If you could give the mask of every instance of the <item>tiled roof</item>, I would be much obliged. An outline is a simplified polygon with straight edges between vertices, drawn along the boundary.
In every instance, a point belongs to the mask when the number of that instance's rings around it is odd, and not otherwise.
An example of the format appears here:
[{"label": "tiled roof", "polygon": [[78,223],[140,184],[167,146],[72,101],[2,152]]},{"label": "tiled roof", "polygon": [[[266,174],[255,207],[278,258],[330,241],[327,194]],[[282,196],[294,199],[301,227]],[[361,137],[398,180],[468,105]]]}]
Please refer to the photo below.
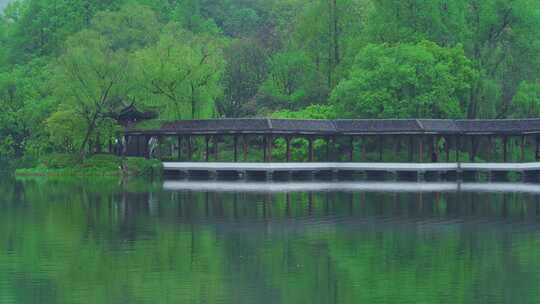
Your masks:
[{"label": "tiled roof", "polygon": [[127,133],[147,133],[154,134],[167,133],[190,134],[241,133],[296,134],[315,134],[326,135],[333,134],[337,135],[372,134],[494,134],[515,134],[540,133],[540,119],[506,120],[449,120],[427,119],[401,119],[371,120],[367,119],[355,120],[304,120],[282,119],[251,118],[247,119],[221,119],[199,120],[186,120],[166,123],[158,130],[128,130]]},{"label": "tiled roof", "polygon": [[350,134],[377,133],[422,133],[423,131],[417,120],[410,119],[408,120],[335,120],[336,127],[338,132]]}]

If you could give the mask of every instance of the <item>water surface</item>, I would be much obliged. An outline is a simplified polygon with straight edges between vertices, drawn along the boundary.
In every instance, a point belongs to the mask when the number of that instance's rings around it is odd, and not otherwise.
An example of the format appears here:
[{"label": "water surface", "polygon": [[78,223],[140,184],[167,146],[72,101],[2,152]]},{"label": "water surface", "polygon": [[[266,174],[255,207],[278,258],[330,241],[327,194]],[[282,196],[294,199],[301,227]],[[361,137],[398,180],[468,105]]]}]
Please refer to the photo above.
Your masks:
[{"label": "water surface", "polygon": [[304,191],[300,187],[285,193],[275,190],[265,193],[266,185],[260,184],[259,192],[202,187],[191,190],[184,188],[162,187],[162,183],[64,180],[38,180],[16,181],[3,178],[0,182],[0,303],[323,303],[540,303],[540,198],[538,194],[461,191],[432,189],[378,192],[362,186],[352,190]]}]

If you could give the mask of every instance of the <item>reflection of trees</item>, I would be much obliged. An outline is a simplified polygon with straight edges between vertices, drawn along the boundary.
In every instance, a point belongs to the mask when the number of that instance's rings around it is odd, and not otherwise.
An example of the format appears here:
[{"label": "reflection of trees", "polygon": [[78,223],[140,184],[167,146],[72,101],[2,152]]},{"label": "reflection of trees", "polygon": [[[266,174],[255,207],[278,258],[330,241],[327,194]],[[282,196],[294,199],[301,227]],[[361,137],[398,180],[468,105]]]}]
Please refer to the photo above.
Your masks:
[{"label": "reflection of trees", "polygon": [[535,292],[540,272],[538,237],[539,197],[534,195],[459,193],[428,194],[400,193],[303,193],[273,194],[162,192],[159,187],[96,182],[34,181],[19,182],[16,188],[12,182],[0,181],[0,294],[17,302],[132,302],[215,303],[221,300],[237,303],[375,303],[434,303],[441,302],[464,303],[485,302],[490,291],[493,302],[502,302],[509,297],[516,302],[538,302],[539,293]]}]

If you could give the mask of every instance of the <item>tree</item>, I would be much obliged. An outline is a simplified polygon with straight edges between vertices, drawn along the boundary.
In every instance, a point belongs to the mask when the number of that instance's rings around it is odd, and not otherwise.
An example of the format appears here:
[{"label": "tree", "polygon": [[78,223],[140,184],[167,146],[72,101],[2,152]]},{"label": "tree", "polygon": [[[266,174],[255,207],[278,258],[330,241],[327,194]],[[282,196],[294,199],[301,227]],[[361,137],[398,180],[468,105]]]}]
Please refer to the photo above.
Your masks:
[{"label": "tree", "polygon": [[47,84],[47,80],[50,76],[49,71],[45,68],[43,60],[35,60],[23,66],[18,66],[10,70],[0,74],[0,115],[0,141],[3,141],[2,147],[3,151],[0,151],[0,159],[8,157],[19,158],[26,156],[38,156],[46,147],[46,141],[41,122],[51,113],[54,102],[50,97],[50,88]]},{"label": "tree", "polygon": [[443,48],[431,42],[426,41],[416,44],[402,44],[395,46],[384,44],[367,46],[359,52],[349,76],[341,82],[332,93],[332,101],[341,115],[345,117],[390,118],[454,118],[463,117],[467,107],[465,96],[474,78],[474,72],[470,61],[465,57],[463,49],[459,46],[452,48]]},{"label": "tree", "polygon": [[80,145],[79,152],[82,158],[89,144],[90,139],[95,133],[96,129],[116,110],[124,104],[129,92],[128,69],[129,65],[128,56],[120,51],[116,52],[111,49],[110,43],[97,33],[89,30],[85,30],[69,39],[66,53],[60,58],[55,72],[56,76],[55,81],[57,89],[56,98],[60,100],[64,100],[80,119],[80,123],[84,126],[84,136]]},{"label": "tree", "polygon": [[467,118],[494,117],[502,118],[511,114],[513,97],[522,81],[537,81],[537,75],[534,71],[538,70],[540,62],[540,46],[537,42],[540,35],[540,5],[537,1],[523,0],[508,1],[500,0],[459,0],[453,1],[435,0],[427,1],[407,0],[403,1],[383,0],[374,2],[374,9],[370,15],[367,33],[369,41],[376,43],[385,43],[416,42],[426,39],[437,42],[439,45],[451,47],[461,43],[479,75],[475,83],[471,86],[467,111]]},{"label": "tree", "polygon": [[519,118],[536,118],[540,116],[540,83],[533,83],[523,82],[518,89],[517,92],[513,98],[512,104],[514,105],[513,116]]},{"label": "tree", "polygon": [[261,84],[265,80],[267,73],[267,56],[266,51],[259,41],[252,38],[234,40],[224,51],[226,63],[223,80],[225,92],[223,99],[218,104],[218,108],[220,113],[228,117],[239,117],[256,113],[256,105],[252,105]]},{"label": "tree", "polygon": [[160,110],[160,117],[166,119],[190,119],[210,117],[215,113],[215,101],[222,93],[220,80],[224,67],[223,57],[220,43],[209,37],[198,37],[186,31],[169,31],[162,35],[156,45],[136,52],[134,56],[136,74],[138,78],[137,82],[144,88],[141,98],[145,96],[151,100],[151,106],[157,106]]},{"label": "tree", "polygon": [[18,2],[7,8],[11,16],[16,16],[16,21],[13,31],[10,55],[11,61],[19,63],[28,61],[36,56],[47,56],[53,54],[58,54],[61,50],[62,44],[67,37],[89,26],[92,19],[96,12],[106,9],[117,8],[122,0],[97,0],[93,1],[79,0],[27,0]]},{"label": "tree", "polygon": [[120,50],[131,51],[146,47],[155,44],[159,37],[160,29],[163,25],[159,23],[155,12],[147,6],[131,4],[123,5],[118,11],[104,11],[98,12],[92,20],[90,28],[99,33],[107,40],[111,42],[111,49],[114,51]]},{"label": "tree", "polygon": [[317,92],[313,90],[318,86],[312,84],[316,79],[316,71],[314,66],[305,53],[301,52],[282,52],[274,55],[268,62],[269,70],[268,78],[261,86],[261,92],[269,105],[276,104],[290,110],[295,110],[307,105],[311,101],[311,97],[317,96]]}]

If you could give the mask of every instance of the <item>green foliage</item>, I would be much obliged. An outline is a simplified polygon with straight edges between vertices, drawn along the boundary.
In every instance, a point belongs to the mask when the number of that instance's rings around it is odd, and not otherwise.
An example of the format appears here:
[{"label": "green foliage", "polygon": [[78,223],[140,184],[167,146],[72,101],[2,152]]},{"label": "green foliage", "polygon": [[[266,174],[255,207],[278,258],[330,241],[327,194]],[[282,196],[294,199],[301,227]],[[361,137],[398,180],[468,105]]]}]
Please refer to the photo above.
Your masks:
[{"label": "green foliage", "polygon": [[430,42],[425,41],[417,44],[401,44],[396,46],[382,45],[369,45],[361,50],[358,54],[349,76],[339,84],[332,95],[332,100],[341,115],[345,117],[392,118],[444,118],[448,117],[453,118],[463,117],[466,110],[467,104],[462,104],[463,98],[470,88],[470,84],[474,78],[474,72],[469,61],[464,55],[462,47],[444,48]]},{"label": "green foliage", "polygon": [[189,119],[202,118],[214,116],[216,98],[221,95],[222,89],[219,82],[221,77],[224,65],[220,42],[205,36],[201,37],[195,36],[191,33],[180,30],[172,24],[154,46],[140,50],[134,54],[134,68],[137,81],[144,89],[141,97],[152,102],[149,104],[160,109],[160,117],[171,120],[180,119]]},{"label": "green foliage", "polygon": [[285,109],[297,109],[308,104],[310,100],[315,94],[309,90],[314,89],[313,82],[316,78],[315,67],[306,54],[302,52],[284,52],[275,54],[268,62],[269,69],[268,78],[261,86],[261,93],[266,96],[270,104],[276,104]]},{"label": "green foliage", "polygon": [[540,84],[536,83],[531,83],[523,82],[519,87],[517,92],[513,99],[513,104],[515,105],[514,116],[517,117],[524,117],[535,118],[540,116]]},{"label": "green foliage", "polygon": [[127,157],[123,164],[123,169],[131,175],[140,176],[157,176],[155,177],[161,176],[162,172],[162,163],[159,161],[154,159],[148,160],[148,159],[132,157]]},{"label": "green foliage", "polygon": [[273,117],[277,118],[290,119],[333,119],[337,118],[335,109],[333,105],[311,105],[298,111],[293,111],[283,110],[274,112]]},{"label": "green foliage", "polygon": [[41,164],[47,168],[52,169],[59,169],[70,168],[74,167],[81,162],[77,159],[78,158],[73,155],[69,154],[52,154],[47,156],[46,156],[41,160]]},{"label": "green foliage", "polygon": [[117,156],[104,154],[92,156],[81,161],[77,155],[69,154],[51,154],[42,158],[37,166],[31,168],[17,169],[16,174],[20,176],[59,176],[63,177],[74,176],[125,176],[161,177],[162,173],[162,165],[160,161],[141,158],[129,158],[123,159]]},{"label": "green foliage", "polygon": [[11,2],[0,17],[0,162],[20,160],[27,164],[50,153],[76,153],[87,156],[99,150],[122,128],[116,119],[118,112],[129,105],[159,111],[159,121],[191,118],[267,116],[303,118],[414,117],[447,118],[460,117],[479,118],[534,117],[539,113],[538,89],[540,62],[540,3],[529,0],[458,0],[454,1],[380,0],[187,0],[179,1],[157,0],[20,0]]}]

